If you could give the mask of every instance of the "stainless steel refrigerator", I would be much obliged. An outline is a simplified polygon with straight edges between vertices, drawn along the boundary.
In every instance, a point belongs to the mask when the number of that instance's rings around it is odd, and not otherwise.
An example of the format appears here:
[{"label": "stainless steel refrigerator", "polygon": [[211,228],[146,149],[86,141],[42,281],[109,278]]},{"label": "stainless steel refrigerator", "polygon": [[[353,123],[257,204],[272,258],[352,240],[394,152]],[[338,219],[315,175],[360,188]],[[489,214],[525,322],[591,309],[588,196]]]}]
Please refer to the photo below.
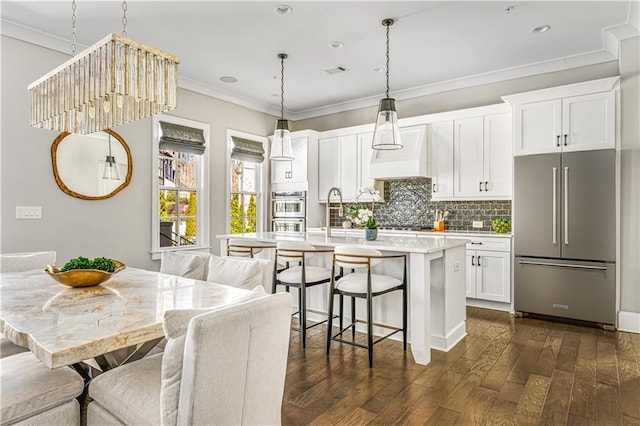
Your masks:
[{"label": "stainless steel refrigerator", "polygon": [[615,231],[616,227],[615,170],[615,150],[604,150],[546,154],[514,157],[514,215],[513,222],[515,263],[514,268],[514,306],[516,311],[534,313],[606,324],[615,324]]}]

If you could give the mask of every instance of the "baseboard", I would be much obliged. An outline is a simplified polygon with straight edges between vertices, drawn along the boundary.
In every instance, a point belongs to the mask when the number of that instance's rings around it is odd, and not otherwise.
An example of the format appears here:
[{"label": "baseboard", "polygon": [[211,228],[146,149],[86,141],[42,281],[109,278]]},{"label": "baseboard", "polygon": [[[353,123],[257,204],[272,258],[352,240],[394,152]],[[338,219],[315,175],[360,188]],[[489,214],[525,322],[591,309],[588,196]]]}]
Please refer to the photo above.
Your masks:
[{"label": "baseboard", "polygon": [[620,311],[618,314],[618,325],[617,330],[622,331],[640,334],[640,313],[636,312],[624,311]]},{"label": "baseboard", "polygon": [[476,307],[482,308],[502,311],[511,313],[515,313],[512,304],[479,299],[467,298],[466,301],[466,305]]},{"label": "baseboard", "polygon": [[432,334],[431,339],[431,348],[447,352],[451,349],[466,336],[466,321],[463,321],[456,327],[446,336],[439,336]]}]

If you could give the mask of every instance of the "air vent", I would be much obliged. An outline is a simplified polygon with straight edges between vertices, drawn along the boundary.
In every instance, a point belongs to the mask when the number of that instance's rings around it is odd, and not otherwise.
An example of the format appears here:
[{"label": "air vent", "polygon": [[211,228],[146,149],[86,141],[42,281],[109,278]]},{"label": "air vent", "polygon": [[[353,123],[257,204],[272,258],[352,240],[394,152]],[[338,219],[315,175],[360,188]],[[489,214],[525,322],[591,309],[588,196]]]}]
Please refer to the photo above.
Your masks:
[{"label": "air vent", "polygon": [[337,67],[329,69],[324,70],[326,73],[331,74],[335,74],[344,72],[348,70],[346,67],[341,66],[337,66]]}]

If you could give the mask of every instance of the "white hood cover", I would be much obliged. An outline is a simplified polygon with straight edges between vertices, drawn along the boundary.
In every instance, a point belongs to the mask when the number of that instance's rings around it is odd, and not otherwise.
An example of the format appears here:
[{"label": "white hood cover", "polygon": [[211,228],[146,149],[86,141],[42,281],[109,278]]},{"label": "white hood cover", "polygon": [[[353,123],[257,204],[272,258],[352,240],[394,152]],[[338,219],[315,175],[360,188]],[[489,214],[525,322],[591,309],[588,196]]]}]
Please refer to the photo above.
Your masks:
[{"label": "white hood cover", "polygon": [[396,150],[374,150],[371,161],[370,170],[370,178],[379,180],[390,179],[396,179],[416,177],[430,177],[428,168],[427,153],[426,125],[419,125],[401,128],[400,133],[403,148]]}]

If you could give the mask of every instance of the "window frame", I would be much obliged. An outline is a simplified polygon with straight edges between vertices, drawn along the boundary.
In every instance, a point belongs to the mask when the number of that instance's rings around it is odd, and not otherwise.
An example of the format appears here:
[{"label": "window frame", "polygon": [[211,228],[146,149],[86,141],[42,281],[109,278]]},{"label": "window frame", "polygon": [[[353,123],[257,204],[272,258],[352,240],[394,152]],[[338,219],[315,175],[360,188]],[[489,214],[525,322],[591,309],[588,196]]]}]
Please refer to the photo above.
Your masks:
[{"label": "window frame", "polygon": [[267,193],[268,187],[268,147],[268,138],[265,136],[261,136],[232,129],[227,129],[226,136],[227,141],[225,175],[225,233],[231,234],[230,223],[231,178],[231,155],[233,147],[233,142],[231,138],[233,136],[257,142],[262,143],[265,153],[265,158],[262,163],[258,163],[258,169],[256,175],[258,181],[256,187],[256,233],[264,232],[267,219],[267,205],[269,198]]},{"label": "window frame", "polygon": [[[151,216],[152,220],[151,235],[151,260],[161,260],[162,253],[166,251],[210,250],[210,216],[209,211],[210,189],[210,124],[165,114],[157,114],[152,117],[152,151],[151,168],[152,186],[151,197],[152,201]],[[197,196],[196,217],[196,245],[160,247],[160,222],[159,199],[160,186],[158,182],[158,171],[160,163],[159,156],[160,128],[160,121],[186,126],[202,130],[205,138],[205,152],[197,157],[196,166],[196,192]]]}]

